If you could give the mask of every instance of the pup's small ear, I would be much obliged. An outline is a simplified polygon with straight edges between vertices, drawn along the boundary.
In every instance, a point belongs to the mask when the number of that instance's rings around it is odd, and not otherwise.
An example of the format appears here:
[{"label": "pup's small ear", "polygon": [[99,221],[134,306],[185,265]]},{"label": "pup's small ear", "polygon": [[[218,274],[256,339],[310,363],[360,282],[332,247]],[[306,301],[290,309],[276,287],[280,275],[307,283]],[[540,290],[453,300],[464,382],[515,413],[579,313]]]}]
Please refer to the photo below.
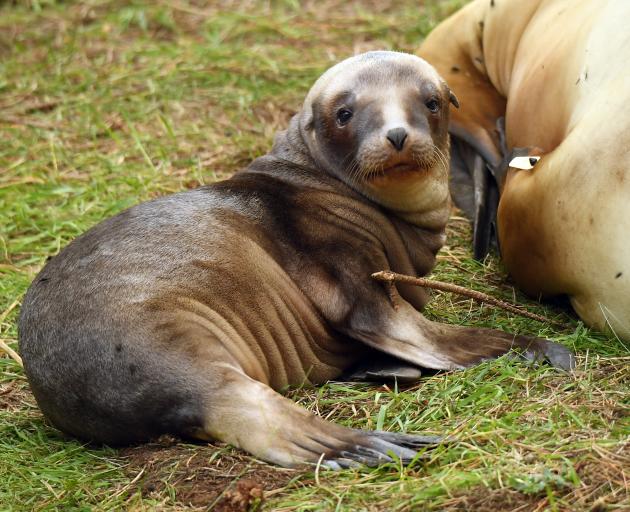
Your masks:
[{"label": "pup's small ear", "polygon": [[302,108],[300,124],[301,124],[303,131],[310,132],[314,130],[315,126],[315,119],[320,106],[318,97],[307,103],[305,102]]},{"label": "pup's small ear", "polygon": [[312,114],[305,116],[305,118],[303,126],[306,131],[312,131],[314,127],[314,118]]},{"label": "pup's small ear", "polygon": [[449,102],[455,106],[457,108],[461,107],[457,98],[453,92],[449,90]]}]

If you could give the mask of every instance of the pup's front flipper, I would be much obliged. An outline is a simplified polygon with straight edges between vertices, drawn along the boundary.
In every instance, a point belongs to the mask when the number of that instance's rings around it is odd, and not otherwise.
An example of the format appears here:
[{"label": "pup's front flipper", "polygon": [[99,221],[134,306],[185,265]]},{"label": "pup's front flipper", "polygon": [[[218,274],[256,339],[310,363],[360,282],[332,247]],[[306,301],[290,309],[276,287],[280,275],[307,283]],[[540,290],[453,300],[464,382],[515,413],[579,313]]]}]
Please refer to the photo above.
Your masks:
[{"label": "pup's front flipper", "polygon": [[299,406],[262,383],[248,377],[238,369],[230,366],[217,364],[212,369],[212,374],[221,376],[221,385],[208,390],[204,426],[191,434],[201,439],[217,439],[241,448],[266,461],[289,467],[320,462],[326,467],[337,469],[365,464],[373,466],[399,458],[404,463],[408,463],[417,456],[419,450],[439,444],[442,439],[438,436],[422,436],[375,431],[365,431],[343,427],[326,421]]},{"label": "pup's front flipper", "polygon": [[379,293],[371,286],[373,293],[364,292],[356,294],[362,299],[355,307],[347,325],[343,327],[346,333],[376,349],[417,366],[435,369],[453,369],[469,367],[485,360],[494,358],[510,353],[531,361],[546,361],[558,368],[568,371],[576,365],[572,353],[563,346],[549,340],[533,337],[509,334],[498,330],[449,325],[430,321],[408,303],[391,287],[388,293],[383,286]]},{"label": "pup's front flipper", "polygon": [[431,330],[435,333],[437,343],[441,346],[443,350],[449,351],[462,367],[472,366],[483,360],[498,357],[504,354],[512,355],[517,358],[532,362],[546,362],[557,368],[568,371],[575,367],[575,358],[571,351],[559,343],[544,339],[531,336],[516,335],[493,329],[465,327],[434,323]]}]

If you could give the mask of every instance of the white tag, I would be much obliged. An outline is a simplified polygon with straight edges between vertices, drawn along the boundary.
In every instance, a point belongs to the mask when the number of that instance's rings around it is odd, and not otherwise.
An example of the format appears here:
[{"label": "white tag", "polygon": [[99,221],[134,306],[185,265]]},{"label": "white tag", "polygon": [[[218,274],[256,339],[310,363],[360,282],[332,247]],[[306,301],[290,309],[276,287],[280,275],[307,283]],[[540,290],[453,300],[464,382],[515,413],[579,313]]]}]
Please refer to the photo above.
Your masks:
[{"label": "white tag", "polygon": [[509,164],[509,167],[525,170],[529,170],[533,168],[536,163],[540,160],[540,156],[523,156],[521,157],[516,157],[511,160]]}]

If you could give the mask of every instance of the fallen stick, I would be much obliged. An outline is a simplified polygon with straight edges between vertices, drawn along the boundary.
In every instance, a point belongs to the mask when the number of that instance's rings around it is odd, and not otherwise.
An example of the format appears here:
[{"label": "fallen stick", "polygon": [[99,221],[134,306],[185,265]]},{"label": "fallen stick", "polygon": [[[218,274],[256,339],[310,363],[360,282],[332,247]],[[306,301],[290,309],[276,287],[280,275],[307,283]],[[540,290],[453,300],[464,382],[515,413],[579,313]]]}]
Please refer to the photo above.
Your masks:
[{"label": "fallen stick", "polygon": [[0,350],[6,352],[8,356],[15,360],[22,368],[23,366],[22,358],[10,347],[6,344],[4,340],[0,339]]},{"label": "fallen stick", "polygon": [[[560,327],[565,327],[564,324],[550,320],[540,315],[523,310],[511,304],[481,292],[462,287],[454,284],[417,277],[400,274],[390,271],[380,271],[372,274],[372,278],[379,281],[390,284],[397,282],[454,293],[471,298],[479,302],[490,304],[518,315],[544,323],[548,323]],[[390,291],[390,296],[393,301],[393,297]],[[396,307],[395,301],[393,306]]]}]

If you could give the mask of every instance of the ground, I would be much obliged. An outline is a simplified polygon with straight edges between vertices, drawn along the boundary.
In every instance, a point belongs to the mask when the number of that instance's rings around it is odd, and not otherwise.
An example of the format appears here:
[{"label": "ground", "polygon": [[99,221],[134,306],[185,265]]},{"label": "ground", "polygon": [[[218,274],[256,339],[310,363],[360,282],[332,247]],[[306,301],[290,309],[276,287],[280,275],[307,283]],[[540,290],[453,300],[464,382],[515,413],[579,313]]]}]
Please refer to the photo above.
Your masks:
[{"label": "ground", "polygon": [[[460,0],[341,1],[249,0],[204,3],[194,0],[56,2],[52,0],[15,1],[0,5],[0,339],[17,350],[16,320],[22,295],[47,258],[94,224],[142,200],[223,179],[269,149],[274,133],[285,125],[315,78],[329,65],[356,52],[379,48],[414,51],[431,27],[466,1]],[[120,450],[87,446],[66,437],[49,425],[38,410],[19,364],[0,352],[0,510],[255,510],[432,510],[527,511],[630,510],[629,351],[617,338],[587,330],[562,302],[544,305],[524,297],[513,286],[494,255],[480,263],[470,259],[468,223],[454,211],[447,246],[441,251],[434,277],[509,299],[562,325],[533,321],[447,294],[436,294],[426,313],[432,318],[459,324],[489,326],[551,338],[576,350],[579,364],[573,375],[505,360],[494,361],[466,371],[428,375],[410,389],[340,383],[288,392],[295,401],[331,420],[360,428],[451,434],[457,441],[439,448],[405,468],[392,464],[378,468],[341,471],[287,470],[268,465],[225,445],[192,445],[170,438]]]}]

